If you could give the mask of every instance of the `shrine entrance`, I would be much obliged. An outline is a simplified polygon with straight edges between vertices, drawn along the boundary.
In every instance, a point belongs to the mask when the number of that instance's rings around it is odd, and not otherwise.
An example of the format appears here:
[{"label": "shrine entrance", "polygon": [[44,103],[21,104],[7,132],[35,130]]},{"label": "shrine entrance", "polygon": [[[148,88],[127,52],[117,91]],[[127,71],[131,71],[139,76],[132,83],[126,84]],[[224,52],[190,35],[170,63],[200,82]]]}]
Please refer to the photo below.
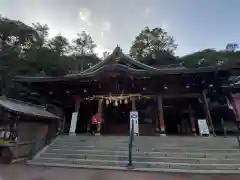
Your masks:
[{"label": "shrine entrance", "polygon": [[157,116],[157,112],[156,101],[152,100],[142,99],[131,99],[133,100],[123,101],[120,103],[113,102],[111,103],[103,103],[102,115],[102,119],[101,134],[104,135],[129,135],[130,129],[129,130],[130,125],[130,121],[129,117],[130,115],[130,111],[134,110],[138,111],[138,116],[139,135],[142,136],[153,136],[155,135],[156,121],[158,120]]},{"label": "shrine entrance", "polygon": [[92,116],[96,114],[98,109],[98,102],[97,100],[87,101],[89,100],[85,100],[80,103],[80,108],[78,110],[78,118],[76,128],[76,133],[84,133],[88,132],[87,127],[88,129],[88,124],[90,123]]},{"label": "shrine entrance", "polygon": [[167,99],[169,100],[164,100],[164,114],[165,124],[166,134],[169,135],[192,135],[191,123],[189,111],[189,102],[185,99],[186,100],[180,99]]},{"label": "shrine entrance", "polygon": [[103,111],[102,116],[103,120],[102,124],[101,133],[103,135],[128,135],[129,133],[129,115],[132,108],[131,102],[129,103],[123,103],[116,105],[115,103],[109,104],[104,104],[103,107]]}]

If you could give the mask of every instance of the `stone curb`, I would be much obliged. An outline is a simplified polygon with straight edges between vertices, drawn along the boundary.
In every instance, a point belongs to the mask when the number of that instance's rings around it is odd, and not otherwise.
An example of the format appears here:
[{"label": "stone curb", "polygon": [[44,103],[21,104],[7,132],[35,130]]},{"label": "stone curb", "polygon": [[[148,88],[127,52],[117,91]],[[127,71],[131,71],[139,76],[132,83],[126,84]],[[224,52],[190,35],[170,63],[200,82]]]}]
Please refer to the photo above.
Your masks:
[{"label": "stone curb", "polygon": [[27,164],[32,165],[49,167],[53,167],[72,168],[90,169],[109,170],[130,171],[149,172],[162,172],[181,173],[185,173],[204,174],[240,174],[240,170],[194,170],[176,169],[172,169],[154,168],[140,168],[122,167],[103,166],[93,166],[85,165],[67,164],[49,163],[43,163],[31,162],[27,162]]}]

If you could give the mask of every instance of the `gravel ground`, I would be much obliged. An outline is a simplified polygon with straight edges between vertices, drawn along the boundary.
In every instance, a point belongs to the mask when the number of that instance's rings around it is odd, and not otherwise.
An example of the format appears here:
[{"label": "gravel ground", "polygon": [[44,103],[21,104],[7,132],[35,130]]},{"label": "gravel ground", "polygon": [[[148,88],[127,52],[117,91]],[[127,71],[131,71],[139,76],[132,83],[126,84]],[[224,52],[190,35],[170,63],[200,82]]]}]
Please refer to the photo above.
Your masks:
[{"label": "gravel ground", "polygon": [[0,180],[59,180],[226,180],[224,179],[233,180],[240,180],[240,175],[210,175],[194,174],[172,173],[161,173],[135,172],[125,171],[103,170],[97,170],[66,168],[44,167],[35,166],[31,166],[23,164],[14,164],[10,165],[0,165]]}]

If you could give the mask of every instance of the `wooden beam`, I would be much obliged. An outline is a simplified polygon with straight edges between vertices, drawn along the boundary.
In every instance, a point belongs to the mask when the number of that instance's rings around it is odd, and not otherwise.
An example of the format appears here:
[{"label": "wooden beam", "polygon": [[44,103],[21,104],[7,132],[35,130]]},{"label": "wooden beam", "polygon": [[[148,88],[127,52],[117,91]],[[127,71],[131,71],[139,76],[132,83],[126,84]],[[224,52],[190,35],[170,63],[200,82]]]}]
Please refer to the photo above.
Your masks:
[{"label": "wooden beam", "polygon": [[201,97],[201,94],[199,93],[190,93],[188,94],[162,94],[162,96],[164,99],[179,98],[197,98]]}]

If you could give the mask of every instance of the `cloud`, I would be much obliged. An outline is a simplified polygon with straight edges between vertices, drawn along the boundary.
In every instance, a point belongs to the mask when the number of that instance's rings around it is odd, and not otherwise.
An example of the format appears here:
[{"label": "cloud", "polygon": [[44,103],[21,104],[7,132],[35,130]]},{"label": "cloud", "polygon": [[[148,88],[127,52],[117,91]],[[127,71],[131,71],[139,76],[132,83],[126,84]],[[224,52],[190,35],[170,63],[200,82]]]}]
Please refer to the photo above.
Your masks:
[{"label": "cloud", "polygon": [[112,50],[107,49],[98,44],[97,43],[97,47],[95,49],[95,53],[100,57],[104,56],[103,55],[103,52],[106,52],[104,51],[108,52],[112,52]]},{"label": "cloud", "polygon": [[100,36],[103,38],[106,33],[110,33],[111,31],[111,22],[109,21],[104,21],[102,24],[102,31],[100,32]]},{"label": "cloud", "polygon": [[163,22],[161,25],[161,26],[164,30],[168,32],[170,30],[169,27],[169,23],[167,22]]},{"label": "cloud", "polygon": [[103,31],[110,33],[111,31],[111,22],[109,21],[104,21],[103,24]]},{"label": "cloud", "polygon": [[81,10],[80,8],[79,16],[80,20],[84,22],[89,26],[92,26],[91,18],[92,14],[90,10],[87,8],[82,8]]},{"label": "cloud", "polygon": [[149,7],[145,7],[144,12],[145,17],[146,16],[150,15],[153,11],[153,9]]}]

